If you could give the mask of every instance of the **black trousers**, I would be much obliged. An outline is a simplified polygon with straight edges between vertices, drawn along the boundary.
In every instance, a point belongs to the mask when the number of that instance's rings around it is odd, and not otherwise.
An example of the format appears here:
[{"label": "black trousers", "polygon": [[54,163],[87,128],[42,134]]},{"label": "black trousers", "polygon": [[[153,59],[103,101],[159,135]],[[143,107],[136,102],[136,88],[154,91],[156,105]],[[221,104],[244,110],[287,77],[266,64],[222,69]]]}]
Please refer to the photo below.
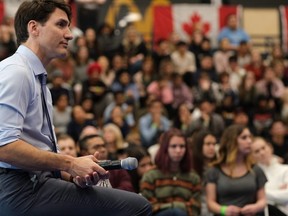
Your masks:
[{"label": "black trousers", "polygon": [[286,214],[281,211],[276,207],[272,205],[269,204],[268,206],[269,216],[288,216]]},{"label": "black trousers", "polygon": [[36,175],[26,172],[3,169],[0,168],[0,215],[7,216],[73,216],[80,216],[85,215],[94,216],[151,216],[151,205],[147,200],[138,194],[110,188],[105,188],[96,186],[82,189],[77,186],[73,183],[67,182],[60,179],[53,178],[50,172],[43,172]]}]

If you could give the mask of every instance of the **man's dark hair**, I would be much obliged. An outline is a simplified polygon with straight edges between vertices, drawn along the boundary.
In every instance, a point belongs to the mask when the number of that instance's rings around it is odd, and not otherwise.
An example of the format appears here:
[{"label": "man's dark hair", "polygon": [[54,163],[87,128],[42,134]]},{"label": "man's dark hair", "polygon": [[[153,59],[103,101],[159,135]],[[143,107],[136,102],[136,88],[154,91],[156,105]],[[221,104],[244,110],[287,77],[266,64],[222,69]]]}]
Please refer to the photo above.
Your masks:
[{"label": "man's dark hair", "polygon": [[26,1],[21,4],[15,16],[14,26],[17,38],[17,44],[19,45],[24,42],[26,42],[29,36],[27,28],[29,21],[34,20],[42,24],[42,25],[49,19],[50,15],[54,12],[56,8],[58,8],[62,10],[67,14],[69,21],[71,21],[71,15],[72,17],[70,5],[66,4],[64,0],[35,0],[31,1]]},{"label": "man's dark hair", "polygon": [[85,136],[80,140],[79,139],[79,144],[80,150],[87,150],[87,145],[86,145],[88,140],[92,139],[93,138],[98,137],[102,139],[103,139],[100,135],[96,134],[94,134]]}]

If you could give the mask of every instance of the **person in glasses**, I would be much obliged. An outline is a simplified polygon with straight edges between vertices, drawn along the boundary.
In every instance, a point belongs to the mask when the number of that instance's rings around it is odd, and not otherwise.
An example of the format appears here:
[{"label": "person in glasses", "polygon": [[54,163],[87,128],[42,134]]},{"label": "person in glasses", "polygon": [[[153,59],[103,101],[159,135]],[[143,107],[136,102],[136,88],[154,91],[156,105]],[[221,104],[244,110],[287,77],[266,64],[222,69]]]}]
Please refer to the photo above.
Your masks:
[{"label": "person in glasses", "polygon": [[65,58],[68,53],[68,43],[73,37],[70,30],[71,14],[70,6],[63,0],[36,0],[32,1],[23,1],[16,13],[14,21],[18,47],[17,52],[0,63],[0,189],[0,214],[10,216],[27,215],[31,216],[62,215],[76,216],[81,215],[115,215],[119,216],[136,215],[146,216],[151,214],[151,208],[149,202],[142,197],[134,193],[109,188],[93,187],[102,178],[107,177],[108,172],[98,165],[97,152],[92,155],[81,157],[74,157],[58,153],[52,118],[52,103],[51,94],[44,81],[45,76],[47,73],[45,68],[54,58]]},{"label": "person in glasses", "polygon": [[196,216],[200,215],[201,205],[201,183],[199,175],[192,171],[192,160],[186,137],[179,129],[173,128],[163,133],[160,138],[160,146],[155,159],[156,168],[146,172],[142,178],[140,186],[140,193],[149,200],[152,205],[153,211],[153,215],[162,216],[170,215],[185,216]]}]

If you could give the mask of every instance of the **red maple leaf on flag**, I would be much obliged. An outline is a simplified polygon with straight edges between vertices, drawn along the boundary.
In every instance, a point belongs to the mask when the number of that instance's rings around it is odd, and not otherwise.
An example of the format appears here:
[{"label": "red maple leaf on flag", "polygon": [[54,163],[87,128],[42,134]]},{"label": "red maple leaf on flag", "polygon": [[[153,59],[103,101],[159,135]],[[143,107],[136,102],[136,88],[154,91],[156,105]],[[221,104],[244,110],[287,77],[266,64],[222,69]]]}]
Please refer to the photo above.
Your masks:
[{"label": "red maple leaf on flag", "polygon": [[190,35],[196,30],[201,30],[205,36],[211,29],[211,27],[210,23],[206,22],[203,22],[201,16],[196,12],[194,12],[190,17],[190,22],[186,22],[182,24],[182,28],[184,32],[185,32],[189,35]]}]

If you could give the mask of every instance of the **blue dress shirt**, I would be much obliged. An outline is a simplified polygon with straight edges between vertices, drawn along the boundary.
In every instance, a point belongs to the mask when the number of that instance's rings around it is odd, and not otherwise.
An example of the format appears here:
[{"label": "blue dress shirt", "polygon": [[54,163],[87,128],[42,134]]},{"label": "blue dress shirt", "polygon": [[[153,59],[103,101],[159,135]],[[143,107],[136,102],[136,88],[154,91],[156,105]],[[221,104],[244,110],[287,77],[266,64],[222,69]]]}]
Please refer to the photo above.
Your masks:
[{"label": "blue dress shirt", "polygon": [[171,124],[169,120],[166,116],[161,116],[161,121],[160,119],[161,124],[161,128],[157,128],[153,126],[153,122],[152,115],[149,113],[148,113],[139,118],[139,128],[141,143],[143,147],[148,148],[158,142],[158,139],[161,133],[169,130],[171,126]]},{"label": "blue dress shirt", "polygon": [[231,45],[238,46],[239,46],[240,42],[243,41],[249,42],[250,41],[250,37],[248,35],[243,29],[239,28],[236,30],[232,30],[226,27],[224,27],[221,31],[218,36],[218,39],[219,43],[222,39],[226,38],[230,41]]},{"label": "blue dress shirt", "polygon": [[[0,146],[3,146],[18,140],[22,140],[40,149],[45,150],[52,151],[52,144],[49,137],[49,128],[42,108],[41,97],[41,88],[38,75],[45,73],[47,73],[43,65],[39,59],[30,49],[23,45],[20,45],[15,54],[8,58],[0,62]],[[47,91],[46,95],[47,99],[47,104],[50,116],[52,116],[52,101],[51,94],[46,86]],[[9,168],[17,168],[12,165],[0,161],[0,167]]]}]

